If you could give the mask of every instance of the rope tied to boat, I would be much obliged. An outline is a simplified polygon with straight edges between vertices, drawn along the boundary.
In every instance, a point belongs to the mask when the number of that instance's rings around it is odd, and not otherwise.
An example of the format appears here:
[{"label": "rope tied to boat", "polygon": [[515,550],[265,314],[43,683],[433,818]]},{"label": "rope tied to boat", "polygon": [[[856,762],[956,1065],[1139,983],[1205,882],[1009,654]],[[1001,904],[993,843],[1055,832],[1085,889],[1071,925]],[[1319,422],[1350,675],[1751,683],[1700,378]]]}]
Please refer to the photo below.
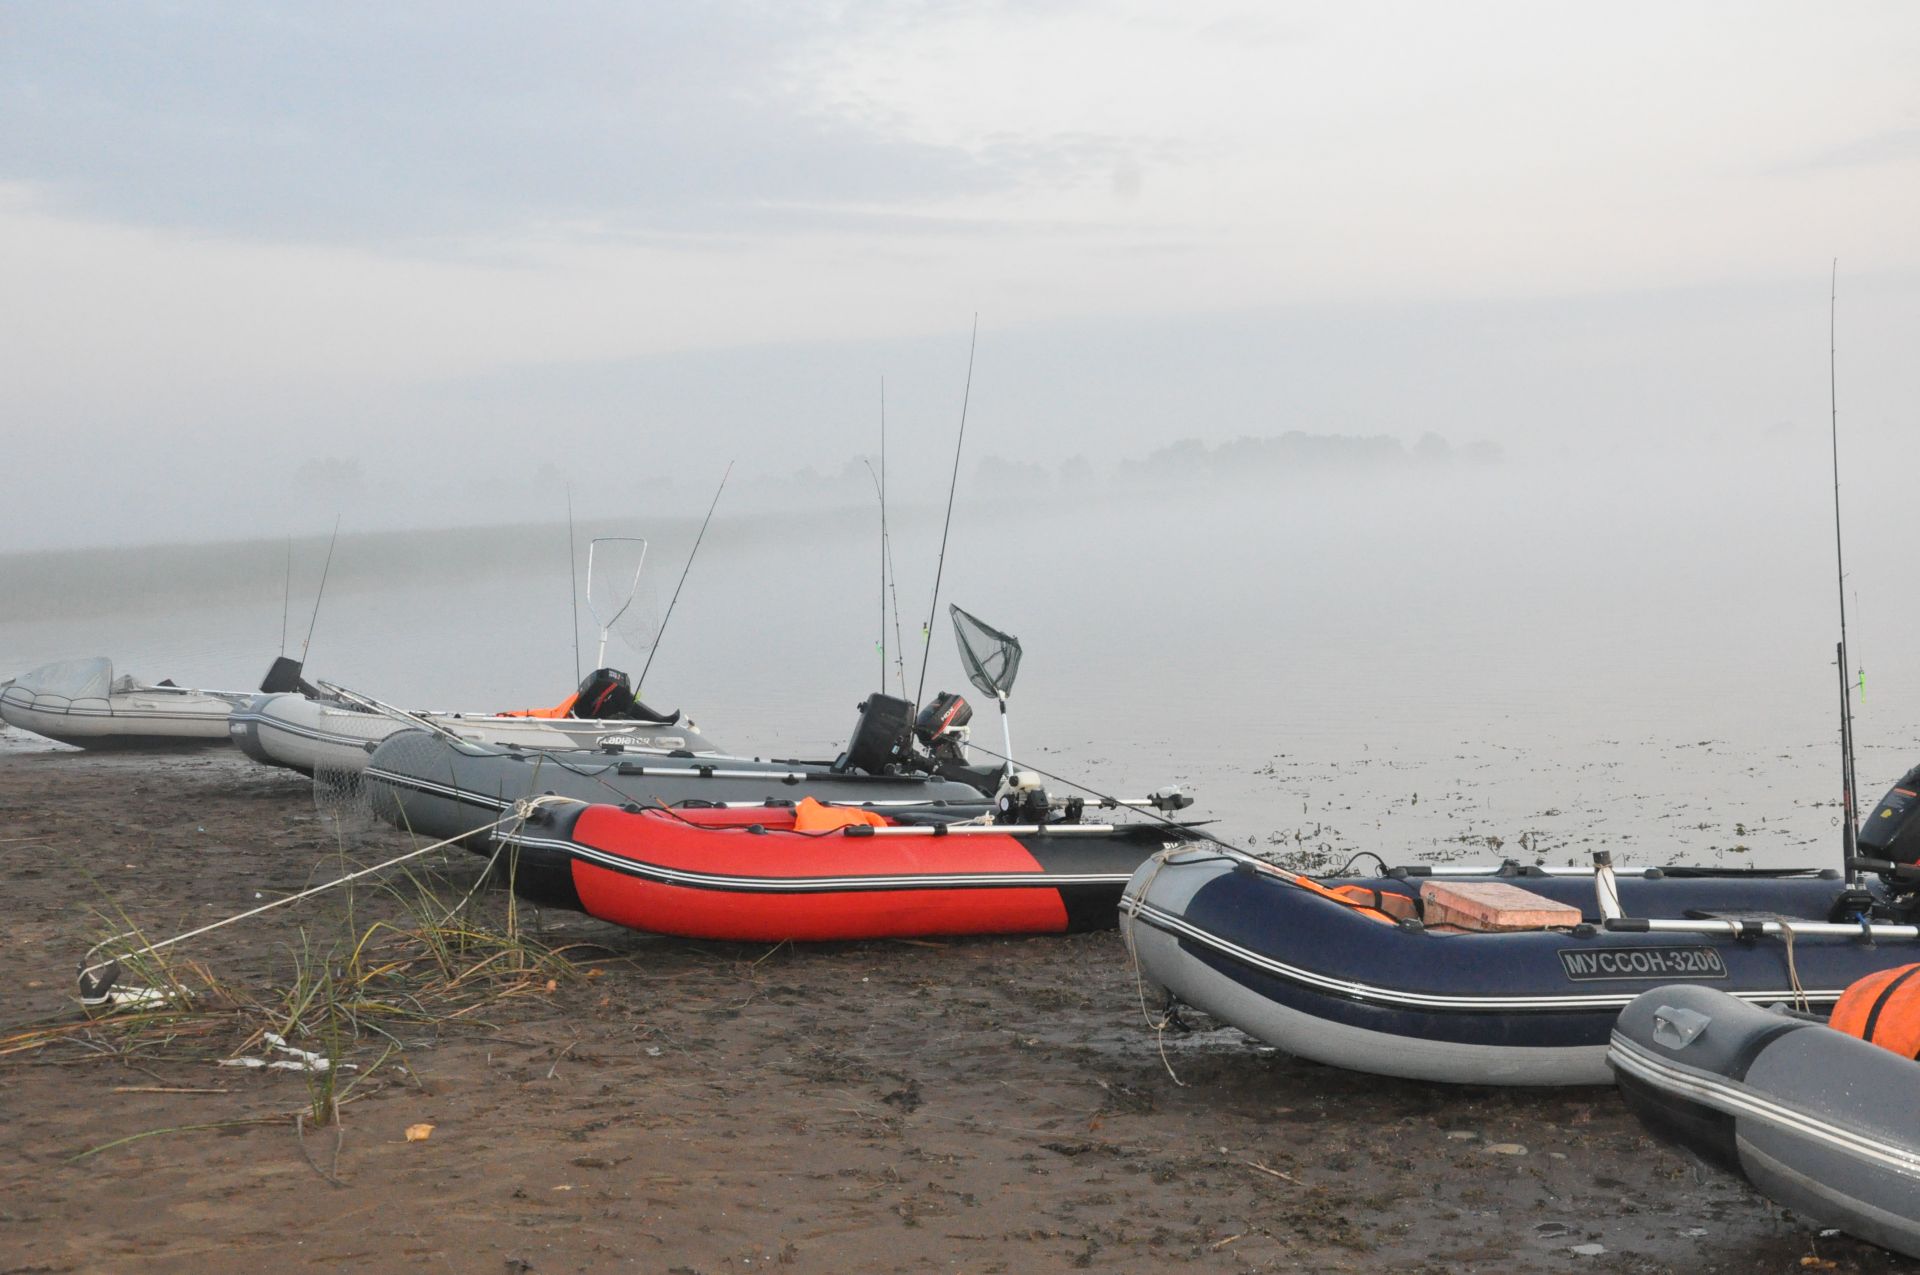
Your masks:
[{"label": "rope tied to boat", "polygon": [[147,1004],[166,999],[167,994],[151,988],[115,988],[120,961],[154,954],[174,945],[307,898],[442,849],[473,836],[496,830],[509,823],[523,823],[542,807],[575,800],[546,793],[537,797],[517,799],[499,818],[383,862],[228,917],[99,961],[91,961],[102,949],[126,939],[140,937],[140,930],[130,929],[101,940],[86,951],[78,977],[81,1004],[89,1006],[123,1003]]},{"label": "rope tied to boat", "polygon": [[1795,1008],[1802,1012],[1811,1012],[1810,1003],[1797,971],[1795,956],[1795,932],[1791,924],[1783,920],[1779,924],[1784,943],[1790,986],[1794,994]]},{"label": "rope tied to boat", "polygon": [[[1133,926],[1138,923],[1137,916],[1121,929],[1135,981],[1138,1001],[1144,1023],[1154,1032],[1157,1053],[1163,1066],[1177,1087],[1185,1087],[1185,1082],[1181,1080],[1172,1067],[1164,1046],[1165,1031],[1174,1021],[1174,1007],[1171,997],[1165,1011],[1157,1017],[1148,1009],[1143,972],[1135,941]],[[1152,867],[1142,884],[1136,898],[1143,901],[1154,880],[1173,854],[1192,846],[1175,844],[1165,847],[1151,856]]]}]

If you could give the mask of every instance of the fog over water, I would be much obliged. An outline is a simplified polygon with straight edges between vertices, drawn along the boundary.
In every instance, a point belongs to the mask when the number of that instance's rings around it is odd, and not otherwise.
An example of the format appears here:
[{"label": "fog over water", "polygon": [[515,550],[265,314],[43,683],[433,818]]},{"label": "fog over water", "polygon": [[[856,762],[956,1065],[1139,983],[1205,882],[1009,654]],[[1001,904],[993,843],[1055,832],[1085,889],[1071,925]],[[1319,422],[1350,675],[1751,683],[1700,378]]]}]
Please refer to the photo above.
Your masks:
[{"label": "fog over water", "polygon": [[1920,310],[1920,129],[1914,128],[1920,9],[1886,0],[1820,7],[1759,0],[1738,10],[1627,0],[1600,8],[1482,0],[1452,5],[1041,0],[867,5],[795,0],[640,6],[585,0],[562,16],[494,0],[379,7],[213,7],[131,0],[112,7],[10,5],[1,47],[0,329],[8,370],[0,380],[0,552],[315,534],[341,514],[353,532],[555,521],[567,483],[587,519],[696,514],[726,462],[736,460],[740,512],[802,504],[874,442],[883,377],[895,456],[929,503],[943,479],[977,316],[973,464],[1105,471],[1186,438],[1214,447],[1287,432],[1481,442],[1570,482],[1594,464],[1681,468],[1704,505],[1726,496],[1727,461],[1825,417],[1829,264],[1838,258],[1842,419],[1857,455],[1920,465],[1920,365],[1910,356]]},{"label": "fog over water", "polygon": [[[1603,845],[1637,863],[1683,860],[1780,864],[1837,862],[1835,610],[1831,496],[1824,435],[1804,429],[1718,463],[1710,489],[1684,468],[1618,463],[1577,469],[1462,457],[1244,472],[1163,464],[1151,473],[1029,474],[1000,484],[969,471],[957,505],[926,690],[960,689],[976,702],[975,738],[998,749],[998,715],[963,683],[944,610],[952,600],[1021,638],[1027,652],[1011,707],[1015,753],[1057,775],[1113,793],[1180,781],[1233,840],[1319,851],[1336,865],[1351,853],[1480,861],[1520,852],[1568,863]],[[689,710],[713,738],[738,751],[833,755],[880,675],[877,510],[874,501],[769,499],[749,485],[725,495],[643,690],[650,703]],[[554,702],[574,682],[566,524],[550,520],[449,531],[342,533],[316,621],[312,609],[326,537],[296,539],[287,643],[296,654],[314,622],[309,672],[411,707],[491,708]],[[20,554],[0,558],[0,590],[19,604],[0,623],[0,676],[55,659],[108,653],[120,671],[220,687],[251,685],[281,647],[288,543],[271,539],[179,547]],[[1855,703],[1866,802],[1920,757],[1920,675],[1899,655],[1919,616],[1903,576],[1902,474],[1860,458],[1846,487],[1853,652],[1867,679]],[[943,483],[898,473],[892,518],[911,698],[938,546]],[[652,541],[643,609],[657,619],[690,549],[699,518],[635,516],[578,525],[579,570],[591,535],[644,535]],[[638,673],[645,651],[616,633],[607,660]],[[588,663],[595,639],[583,602],[579,637]]]},{"label": "fog over water", "polygon": [[[644,691],[738,749],[833,754],[880,676],[873,479],[883,407],[903,626],[918,657],[961,403],[969,425],[944,593],[1027,643],[1012,725],[1021,757],[1110,791],[1185,782],[1227,835],[1318,855],[1578,857],[1600,844],[1638,860],[1833,861],[1836,675],[1828,347],[1835,344],[1866,796],[1916,760],[1910,485],[1920,466],[1920,131],[1914,127],[1920,10],[1909,4],[1685,6],[1200,1],[644,5],[185,6],[133,0],[112,7],[12,5],[0,54],[0,457],[0,677],[51,660],[108,653],[124,672],[234,687],[304,642],[331,526],[344,529],[311,644],[311,672],[408,705],[477,708],[554,703],[577,677],[566,532],[648,536],[653,606],[665,603],[720,473],[737,467]],[[962,685],[942,614],[926,690]],[[646,653],[617,639],[609,658],[637,671]]]}]

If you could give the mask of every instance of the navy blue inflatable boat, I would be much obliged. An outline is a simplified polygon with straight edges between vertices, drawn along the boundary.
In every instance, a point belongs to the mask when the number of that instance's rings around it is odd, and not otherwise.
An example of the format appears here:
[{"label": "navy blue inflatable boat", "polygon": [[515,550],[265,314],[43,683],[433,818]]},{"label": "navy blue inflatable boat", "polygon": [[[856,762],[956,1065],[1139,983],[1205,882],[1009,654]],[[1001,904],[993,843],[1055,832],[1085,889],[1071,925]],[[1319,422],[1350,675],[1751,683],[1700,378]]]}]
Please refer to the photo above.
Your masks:
[{"label": "navy blue inflatable boat", "polygon": [[[1165,994],[1291,1053],[1338,1066],[1415,1079],[1507,1085],[1604,1084],[1611,1080],[1605,1056],[1614,1019],[1637,994],[1659,985],[1697,982],[1749,1002],[1788,1001],[1824,1012],[1850,983],[1868,972],[1920,958],[1914,926],[1889,923],[1885,890],[1848,887],[1837,871],[1759,872],[1664,868],[1618,876],[1621,921],[1603,918],[1594,875],[1556,875],[1517,867],[1475,876],[1400,870],[1379,878],[1315,881],[1225,849],[1186,848],[1158,856],[1137,871],[1121,902],[1121,922],[1144,977]],[[1483,933],[1436,922],[1430,894],[1445,883],[1520,886],[1539,907],[1520,915],[1525,928]]]}]

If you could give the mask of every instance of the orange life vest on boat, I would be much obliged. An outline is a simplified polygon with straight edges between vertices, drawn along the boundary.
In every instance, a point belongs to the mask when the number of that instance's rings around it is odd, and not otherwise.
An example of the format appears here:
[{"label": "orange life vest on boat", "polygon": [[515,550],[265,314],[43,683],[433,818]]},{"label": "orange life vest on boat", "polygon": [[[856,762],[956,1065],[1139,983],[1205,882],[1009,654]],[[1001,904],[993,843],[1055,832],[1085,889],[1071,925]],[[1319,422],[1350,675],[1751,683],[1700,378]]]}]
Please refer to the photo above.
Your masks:
[{"label": "orange life vest on boat", "polygon": [[1920,962],[1884,970],[1857,980],[1846,989],[1830,1014],[1829,1026],[1884,1048],[1907,1058],[1920,1058]]},{"label": "orange life vest on boat", "polygon": [[577,692],[553,707],[501,711],[495,716],[510,717],[552,719],[567,718],[579,696]]},{"label": "orange life vest on boat", "polygon": [[884,818],[869,810],[824,805],[810,796],[802,799],[795,808],[794,831],[804,833],[828,831],[855,825],[887,826]]}]

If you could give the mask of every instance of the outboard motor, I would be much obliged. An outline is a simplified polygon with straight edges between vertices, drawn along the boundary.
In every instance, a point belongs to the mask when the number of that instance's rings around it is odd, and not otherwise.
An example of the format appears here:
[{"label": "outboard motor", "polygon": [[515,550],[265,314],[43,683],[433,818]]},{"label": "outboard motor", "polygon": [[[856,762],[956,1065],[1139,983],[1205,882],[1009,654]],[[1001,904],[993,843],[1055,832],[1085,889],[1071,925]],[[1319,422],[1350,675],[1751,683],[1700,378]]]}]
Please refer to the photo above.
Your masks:
[{"label": "outboard motor", "polygon": [[318,698],[324,693],[305,681],[302,675],[303,663],[281,654],[276,658],[260,685],[260,692],[264,694],[295,693]]},{"label": "outboard motor", "polygon": [[1908,864],[1920,862],[1920,820],[1914,817],[1920,810],[1920,765],[1908,772],[1891,788],[1865,820],[1858,831],[1856,844],[1862,856]]},{"label": "outboard motor", "polygon": [[580,719],[606,719],[626,716],[636,704],[629,677],[623,671],[611,668],[602,668],[594,671],[583,680],[568,715]]},{"label": "outboard motor", "polygon": [[972,709],[964,698],[954,693],[942,692],[920,712],[914,724],[914,735],[937,762],[963,766],[968,762],[967,746]]},{"label": "outboard motor", "polygon": [[621,670],[603,668],[595,670],[583,681],[566,715],[573,718],[598,720],[627,719],[670,725],[676,723],[681,716],[678,710],[664,713],[651,709],[634,695],[628,675]]},{"label": "outboard motor", "polygon": [[855,770],[874,775],[898,772],[909,767],[913,757],[912,705],[909,701],[875,692],[859,705],[860,716],[846,749],[833,768],[840,771]]}]

